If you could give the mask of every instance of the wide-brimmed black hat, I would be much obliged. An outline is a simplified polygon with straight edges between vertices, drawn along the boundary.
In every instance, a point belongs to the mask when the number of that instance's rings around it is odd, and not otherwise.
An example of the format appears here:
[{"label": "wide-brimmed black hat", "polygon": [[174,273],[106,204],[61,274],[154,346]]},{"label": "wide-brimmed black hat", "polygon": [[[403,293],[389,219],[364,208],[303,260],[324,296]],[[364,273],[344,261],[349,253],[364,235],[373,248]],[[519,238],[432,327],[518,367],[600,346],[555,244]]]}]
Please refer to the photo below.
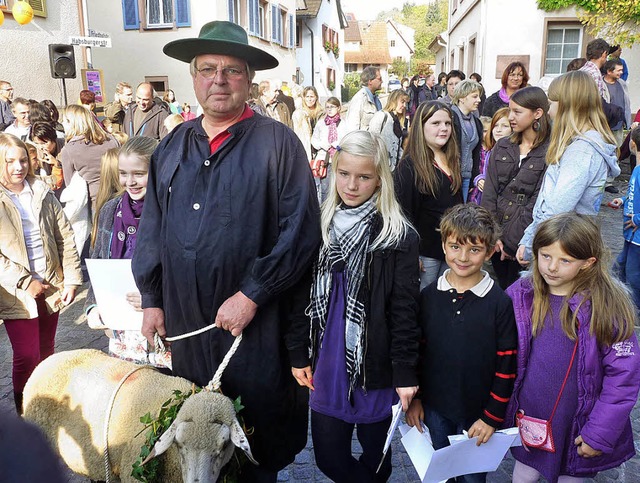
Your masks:
[{"label": "wide-brimmed black hat", "polygon": [[189,38],[177,40],[168,43],[162,50],[166,55],[184,62],[190,62],[194,57],[204,54],[215,54],[233,56],[247,61],[250,67],[255,70],[264,70],[277,67],[279,63],[276,58],[264,51],[250,45],[246,31],[240,26],[234,23],[226,21],[213,21],[206,24],[201,28],[198,38]]}]

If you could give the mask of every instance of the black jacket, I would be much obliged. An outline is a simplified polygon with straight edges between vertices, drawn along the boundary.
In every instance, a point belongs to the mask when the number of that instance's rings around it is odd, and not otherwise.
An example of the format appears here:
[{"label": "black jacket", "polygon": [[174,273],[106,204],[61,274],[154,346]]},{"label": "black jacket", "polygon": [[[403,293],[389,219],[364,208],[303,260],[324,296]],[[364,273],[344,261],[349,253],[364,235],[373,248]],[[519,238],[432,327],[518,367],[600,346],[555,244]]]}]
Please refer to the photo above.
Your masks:
[{"label": "black jacket", "polygon": [[[147,191],[132,265],[134,276],[142,297],[142,306],[164,308],[168,336],[183,334],[211,324],[222,304],[239,290],[258,305],[257,312],[243,332],[243,339],[222,376],[222,391],[232,399],[241,395],[245,422],[254,428],[251,444],[253,455],[262,466],[275,471],[285,467],[307,443],[308,392],[301,389],[294,380],[284,340],[294,310],[291,304],[300,297],[300,289],[308,296],[308,288],[301,283],[315,258],[320,240],[318,201],[304,148],[293,131],[280,122],[255,114],[228,127],[230,135],[213,155],[200,118],[178,125],[160,144],[151,158]],[[203,386],[211,379],[235,339],[227,330],[214,329],[172,343],[173,373]]]},{"label": "black jacket", "polygon": [[[379,389],[391,387],[409,387],[418,385],[416,372],[418,357],[419,330],[417,322],[419,286],[418,237],[414,230],[410,230],[404,240],[394,249],[377,250],[368,255],[365,288],[368,293],[365,303],[365,312],[367,316],[365,327],[365,355],[360,383],[367,389]],[[297,319],[297,326],[291,330],[287,342],[293,367],[302,368],[310,365],[309,350],[309,319]],[[381,220],[380,218],[372,231],[371,242],[375,239],[381,228]],[[318,347],[313,347],[313,353],[317,354]],[[315,327],[313,333],[317,334],[319,328]],[[317,337],[313,336],[312,340],[316,341]]]},{"label": "black jacket", "polygon": [[438,193],[435,197],[419,192],[415,180],[415,171],[414,164],[410,157],[406,156],[400,162],[394,171],[394,182],[396,195],[407,217],[416,229],[420,237],[419,255],[444,261],[444,256],[439,228],[440,220],[447,209],[463,201],[460,189],[455,193],[451,193],[451,181],[442,171],[436,168],[439,181]]},{"label": "black jacket", "polygon": [[544,176],[546,169],[545,159],[549,144],[549,140],[530,151],[520,164],[520,154],[519,145],[511,142],[509,136],[499,140],[493,149],[487,166],[484,190],[481,205],[493,214],[501,225],[503,232],[501,237],[506,253],[511,256],[515,256],[520,241],[526,228],[532,223],[532,214]]},{"label": "black jacket", "polygon": [[508,107],[508,103],[506,103],[501,99],[499,95],[499,90],[487,98],[483,106],[482,115],[492,118],[496,111],[504,107]]}]

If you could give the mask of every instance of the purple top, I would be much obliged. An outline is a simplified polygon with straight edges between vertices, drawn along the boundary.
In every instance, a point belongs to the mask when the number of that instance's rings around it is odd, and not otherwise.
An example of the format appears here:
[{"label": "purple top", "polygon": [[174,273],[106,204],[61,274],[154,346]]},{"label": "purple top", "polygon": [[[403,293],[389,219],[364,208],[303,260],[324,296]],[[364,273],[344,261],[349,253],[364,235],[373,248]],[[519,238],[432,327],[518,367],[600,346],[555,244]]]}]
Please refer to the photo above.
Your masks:
[{"label": "purple top", "polygon": [[[543,329],[532,341],[530,355],[519,396],[519,409],[523,409],[526,415],[546,420],[550,418],[570,362],[575,343],[567,337],[562,328],[560,313],[564,300],[562,296],[549,295],[551,313],[546,316]],[[512,453],[515,459],[537,470],[551,483],[555,483],[560,475],[567,475],[566,460],[566,449],[572,446],[567,441],[571,436],[571,430],[578,403],[577,371],[578,361],[576,356],[552,422],[552,433],[556,449],[554,453],[531,448],[529,453],[522,447],[512,447]]]},{"label": "purple top", "polygon": [[393,388],[388,388],[376,390],[366,390],[359,386],[352,393],[352,401],[348,401],[348,379],[345,358],[345,316],[346,284],[343,272],[334,272],[332,278],[332,286],[328,309],[326,329],[318,353],[318,357],[313,376],[313,382],[315,390],[310,392],[309,406],[313,410],[322,414],[340,419],[348,423],[372,423],[382,421],[391,415],[391,406],[397,402],[398,396]]}]

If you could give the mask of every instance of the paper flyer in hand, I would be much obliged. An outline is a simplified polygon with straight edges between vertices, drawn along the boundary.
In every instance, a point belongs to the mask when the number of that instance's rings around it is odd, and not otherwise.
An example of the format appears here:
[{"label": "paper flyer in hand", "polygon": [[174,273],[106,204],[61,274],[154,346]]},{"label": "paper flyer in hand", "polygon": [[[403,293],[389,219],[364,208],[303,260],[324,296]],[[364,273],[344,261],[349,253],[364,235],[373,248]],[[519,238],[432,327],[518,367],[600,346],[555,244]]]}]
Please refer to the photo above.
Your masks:
[{"label": "paper flyer in hand", "polygon": [[102,321],[109,328],[115,330],[140,330],[142,326],[142,312],[136,311],[126,299],[126,294],[132,292],[139,292],[134,280],[131,267],[131,259],[85,259],[87,268]]}]

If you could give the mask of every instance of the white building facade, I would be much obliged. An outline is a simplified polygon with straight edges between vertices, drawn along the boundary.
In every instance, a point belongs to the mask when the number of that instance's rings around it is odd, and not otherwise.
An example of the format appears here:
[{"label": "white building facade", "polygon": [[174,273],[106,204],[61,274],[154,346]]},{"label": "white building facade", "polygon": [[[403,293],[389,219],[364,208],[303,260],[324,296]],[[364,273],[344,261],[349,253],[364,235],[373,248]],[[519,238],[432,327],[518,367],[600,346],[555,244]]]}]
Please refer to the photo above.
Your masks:
[{"label": "white building facade", "polygon": [[340,98],[340,87],[343,83],[345,46],[344,27],[346,22],[342,13],[340,0],[306,0],[306,9],[298,10],[297,15],[297,40],[296,44],[297,76],[297,82],[304,86],[313,85],[321,98],[327,98],[333,96]]},{"label": "white building facade", "polygon": [[264,2],[260,0],[219,0],[208,2],[193,0],[144,0],[125,0],[121,2],[97,0],[88,0],[88,24],[91,29],[108,34],[112,40],[112,48],[92,48],[93,68],[102,69],[108,98],[112,99],[116,84],[123,80],[134,86],[143,81],[151,81],[160,95],[167,89],[172,89],[178,101],[195,105],[196,101],[187,64],[168,57],[162,52],[162,47],[172,40],[191,37],[197,37],[202,26],[212,20],[229,20],[241,25],[248,32],[250,44],[266,51],[278,59],[279,67],[266,71],[257,72],[255,82],[269,77],[288,81],[296,71],[295,42],[295,0],[282,0],[276,3]]},{"label": "white building facade", "polygon": [[[530,84],[546,88],[553,78],[566,71],[566,66],[573,58],[584,57],[587,43],[593,39],[579,21],[574,7],[548,12],[538,9],[536,0],[450,0],[449,10],[448,37],[445,47],[433,41],[431,49],[436,52],[436,70],[448,71],[457,68],[468,74],[475,72],[480,73],[488,96],[501,87],[500,78],[504,69],[511,61],[518,60],[524,63],[530,76]],[[633,113],[640,107],[640,76],[632,74],[640,70],[640,46],[630,49],[624,49],[623,56],[630,69],[629,84]]]}]

